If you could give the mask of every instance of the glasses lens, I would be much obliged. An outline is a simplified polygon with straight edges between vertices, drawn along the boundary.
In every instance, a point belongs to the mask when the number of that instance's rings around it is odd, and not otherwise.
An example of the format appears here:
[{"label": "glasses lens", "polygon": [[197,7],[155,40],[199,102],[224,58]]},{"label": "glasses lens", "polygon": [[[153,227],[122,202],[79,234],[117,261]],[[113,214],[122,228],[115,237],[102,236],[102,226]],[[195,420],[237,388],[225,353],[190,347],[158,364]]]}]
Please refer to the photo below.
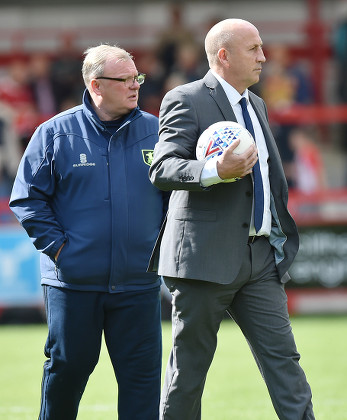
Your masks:
[{"label": "glasses lens", "polygon": [[147,75],[141,73],[136,76],[125,79],[125,86],[128,87],[132,87],[134,84],[136,80],[140,85],[144,83],[145,77]]},{"label": "glasses lens", "polygon": [[140,85],[144,83],[146,75],[141,73],[135,78]]}]

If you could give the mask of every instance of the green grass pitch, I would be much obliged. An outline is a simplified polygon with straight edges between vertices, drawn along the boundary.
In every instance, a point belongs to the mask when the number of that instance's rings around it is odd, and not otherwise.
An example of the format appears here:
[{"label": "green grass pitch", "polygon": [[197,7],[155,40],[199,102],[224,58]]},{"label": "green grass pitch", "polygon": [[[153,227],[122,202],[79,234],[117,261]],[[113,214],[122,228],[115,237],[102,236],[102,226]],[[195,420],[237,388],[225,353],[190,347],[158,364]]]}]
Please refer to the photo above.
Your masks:
[{"label": "green grass pitch", "polygon": [[[231,320],[224,320],[221,327],[216,355],[208,375],[203,398],[203,420],[276,420],[277,417],[273,409],[264,383],[258,371],[245,340],[236,325]],[[317,420],[347,420],[347,316],[337,317],[294,317],[292,322],[298,348],[302,356],[301,361],[313,391],[313,401]],[[38,417],[42,368],[44,360],[43,348],[47,332],[46,325],[20,326],[3,326],[0,329],[0,418],[4,420],[31,420]],[[100,361],[90,379],[81,402],[78,420],[110,420],[116,418],[116,410],[117,388],[105,346],[103,345]],[[169,322],[163,321],[163,373],[165,368],[170,349],[171,327]]]}]

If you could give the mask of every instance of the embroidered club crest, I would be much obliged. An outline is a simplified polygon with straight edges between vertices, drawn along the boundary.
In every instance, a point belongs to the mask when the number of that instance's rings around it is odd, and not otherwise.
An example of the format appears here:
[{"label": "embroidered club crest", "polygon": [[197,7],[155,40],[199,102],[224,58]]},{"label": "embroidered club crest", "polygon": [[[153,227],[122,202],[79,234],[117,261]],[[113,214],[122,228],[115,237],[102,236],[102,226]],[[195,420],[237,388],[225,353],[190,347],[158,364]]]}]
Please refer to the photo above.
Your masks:
[{"label": "embroidered club crest", "polygon": [[153,159],[153,150],[146,149],[142,149],[142,153],[143,161],[149,166],[151,166]]}]

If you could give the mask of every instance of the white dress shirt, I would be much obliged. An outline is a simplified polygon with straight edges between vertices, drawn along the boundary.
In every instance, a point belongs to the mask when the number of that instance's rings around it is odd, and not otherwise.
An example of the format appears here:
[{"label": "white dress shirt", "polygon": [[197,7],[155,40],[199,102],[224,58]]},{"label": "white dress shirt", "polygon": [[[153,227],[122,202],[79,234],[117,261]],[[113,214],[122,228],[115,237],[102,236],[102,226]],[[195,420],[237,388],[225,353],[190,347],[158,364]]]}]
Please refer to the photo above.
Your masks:
[{"label": "white dress shirt", "polygon": [[[247,101],[247,109],[250,115],[252,122],[256,139],[260,168],[262,176],[264,195],[264,211],[262,227],[257,234],[259,236],[264,235],[269,237],[271,230],[270,192],[269,169],[267,161],[269,156],[263,132],[260,124],[253,108],[249,101],[247,88],[244,92],[242,96],[228,83],[216,73],[212,69],[211,71],[220,83],[224,90],[231,105],[237,121],[240,124],[245,127],[245,123],[243,118],[241,106],[239,102],[242,97],[245,97]],[[202,186],[207,187],[224,181],[218,176],[216,158],[207,160],[201,175],[201,182]],[[256,234],[253,217],[253,210],[252,212],[249,235],[252,236]]]}]

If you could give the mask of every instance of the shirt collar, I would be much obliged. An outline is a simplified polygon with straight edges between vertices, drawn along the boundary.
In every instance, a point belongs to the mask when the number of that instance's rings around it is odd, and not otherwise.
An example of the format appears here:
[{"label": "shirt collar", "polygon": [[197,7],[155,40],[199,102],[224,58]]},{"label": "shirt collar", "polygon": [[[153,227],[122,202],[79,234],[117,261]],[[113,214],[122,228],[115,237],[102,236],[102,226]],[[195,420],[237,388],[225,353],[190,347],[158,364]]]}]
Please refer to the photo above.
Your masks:
[{"label": "shirt collar", "polygon": [[247,104],[249,101],[249,94],[248,89],[245,90],[241,96],[238,91],[231,85],[227,82],[218,74],[215,71],[211,69],[212,74],[214,75],[219,82],[223,88],[231,105],[234,106],[238,104],[242,97],[245,97],[247,100]]}]

